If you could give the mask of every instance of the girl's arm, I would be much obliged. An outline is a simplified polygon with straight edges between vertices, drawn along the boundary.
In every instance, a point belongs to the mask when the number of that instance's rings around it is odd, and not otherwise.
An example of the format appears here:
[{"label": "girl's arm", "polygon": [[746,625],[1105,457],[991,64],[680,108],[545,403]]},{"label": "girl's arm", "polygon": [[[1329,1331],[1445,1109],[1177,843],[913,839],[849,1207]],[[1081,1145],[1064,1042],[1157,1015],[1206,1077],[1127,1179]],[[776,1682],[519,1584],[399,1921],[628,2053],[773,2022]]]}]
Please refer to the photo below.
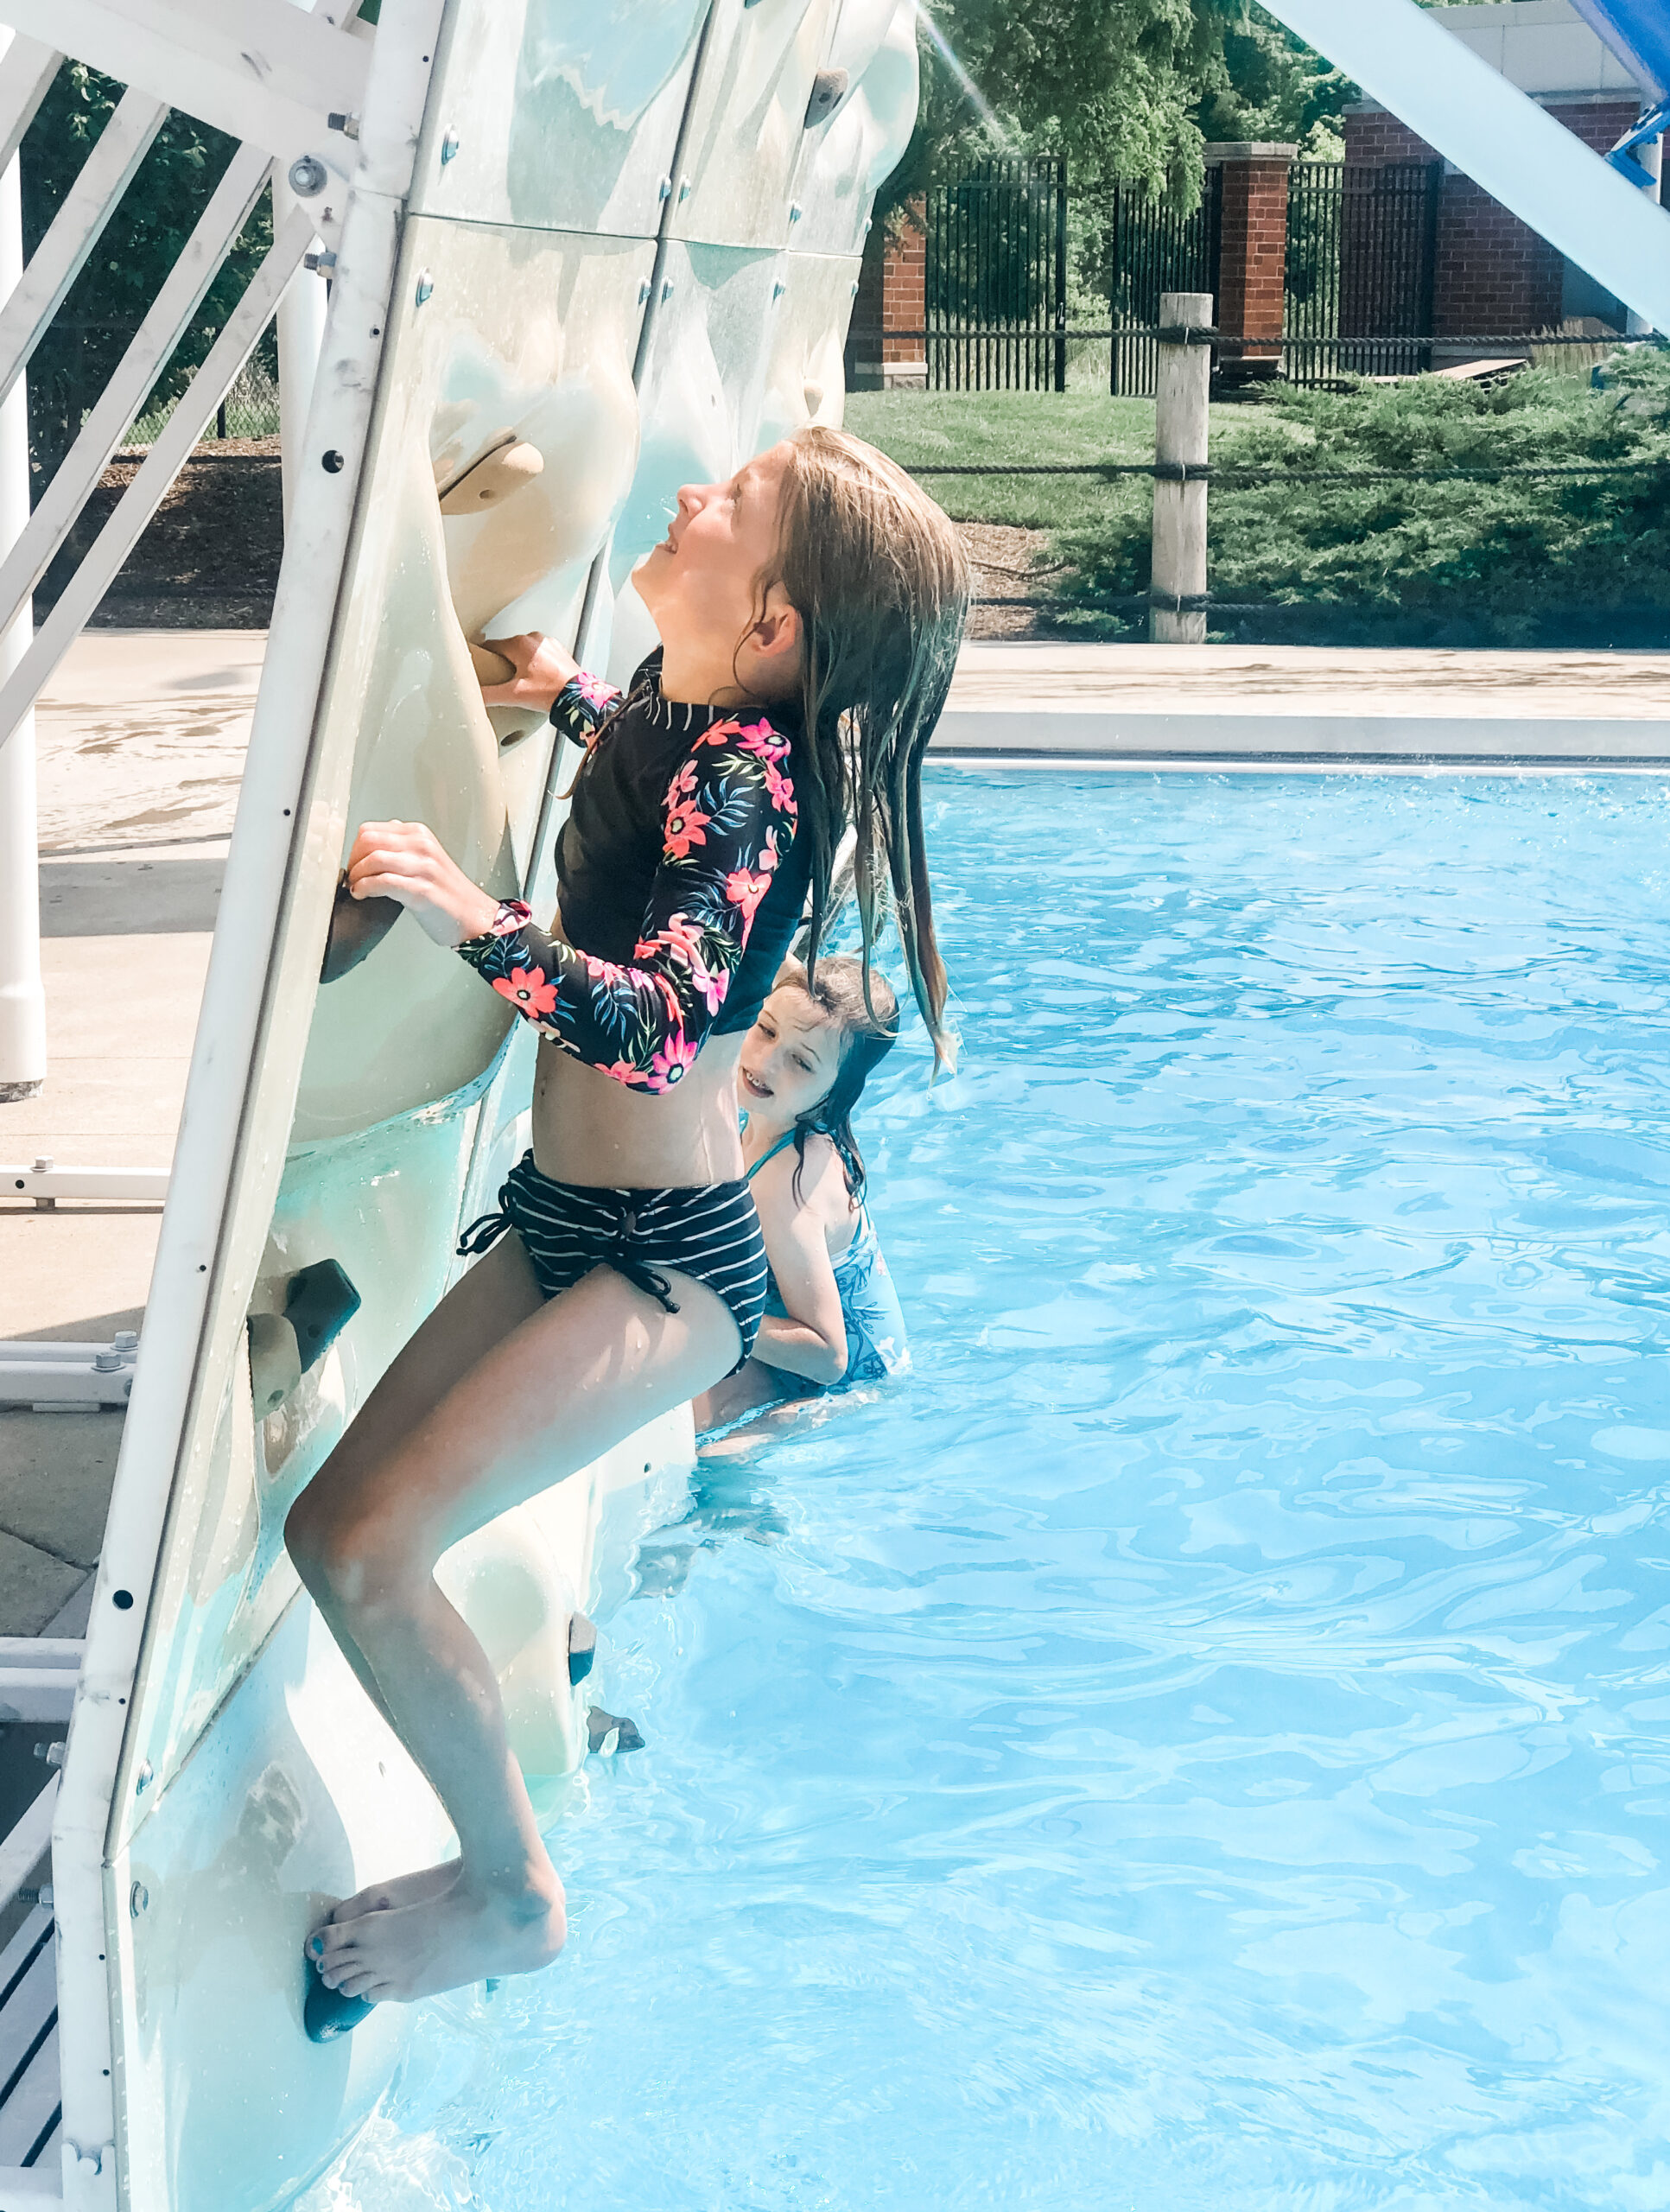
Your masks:
[{"label": "girl's arm", "polygon": [[755,1179],[755,1195],[770,1267],[788,1318],[765,1314],[752,1357],[771,1366],[824,1385],[840,1381],[847,1370],[848,1350],[841,1301],[828,1251],[824,1227],[815,1204],[797,1202],[793,1192],[796,1156],[790,1149],[764,1169]]},{"label": "girl's arm", "polygon": [[618,689],[582,670],[573,656],[547,636],[535,632],[484,641],[489,648],[511,662],[515,674],[505,683],[482,685],[484,703],[536,709],[549,715],[562,733],[589,747],[603,715],[621,696]]},{"label": "girl's arm", "polygon": [[422,824],[365,824],[350,859],[349,884],[355,895],[397,898],[437,942],[454,947],[549,1041],[629,1086],[661,1093],[671,1088],[695,1060],[746,949],[754,914],[794,834],[797,818],[791,783],[781,771],[789,744],[762,721],[746,729],[735,722],[718,724],[698,738],[670,786],[664,807],[662,855],[639,940],[629,964],[596,959],[538,928],[520,902],[494,900],[472,883]]}]

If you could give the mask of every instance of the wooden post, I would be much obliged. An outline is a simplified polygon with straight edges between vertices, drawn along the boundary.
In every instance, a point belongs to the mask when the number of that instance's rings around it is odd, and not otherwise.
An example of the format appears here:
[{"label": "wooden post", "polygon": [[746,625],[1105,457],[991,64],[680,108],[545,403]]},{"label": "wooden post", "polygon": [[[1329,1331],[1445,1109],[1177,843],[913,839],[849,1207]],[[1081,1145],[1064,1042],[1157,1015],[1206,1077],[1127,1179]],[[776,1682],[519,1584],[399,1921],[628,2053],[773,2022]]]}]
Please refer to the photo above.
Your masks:
[{"label": "wooden post", "polygon": [[1209,402],[1211,354],[1210,344],[1182,342],[1185,332],[1197,333],[1211,327],[1212,295],[1165,292],[1160,296],[1159,326],[1178,337],[1160,339],[1156,390],[1156,455],[1151,566],[1151,642],[1203,643],[1206,636],[1207,525]]}]

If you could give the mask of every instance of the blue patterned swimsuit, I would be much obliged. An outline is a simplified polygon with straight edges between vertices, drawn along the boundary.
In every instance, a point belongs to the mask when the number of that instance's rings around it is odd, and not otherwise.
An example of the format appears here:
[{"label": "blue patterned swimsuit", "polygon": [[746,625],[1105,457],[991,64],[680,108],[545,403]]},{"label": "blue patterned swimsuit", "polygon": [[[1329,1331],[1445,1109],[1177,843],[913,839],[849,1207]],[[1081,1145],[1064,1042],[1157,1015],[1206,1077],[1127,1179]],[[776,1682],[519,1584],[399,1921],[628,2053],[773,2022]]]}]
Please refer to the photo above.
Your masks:
[{"label": "blue patterned swimsuit", "polygon": [[[831,1262],[841,1303],[848,1351],[848,1367],[837,1382],[825,1386],[782,1370],[773,1370],[788,1396],[803,1396],[843,1389],[858,1383],[880,1381],[904,1372],[911,1365],[907,1334],[897,1291],[881,1250],[867,1205],[861,1203],[853,1237],[846,1251]],[[769,1268],[764,1311],[778,1318],[791,1319]],[[791,1131],[769,1149],[747,1172],[750,1183],[762,1166],[794,1141]]]}]

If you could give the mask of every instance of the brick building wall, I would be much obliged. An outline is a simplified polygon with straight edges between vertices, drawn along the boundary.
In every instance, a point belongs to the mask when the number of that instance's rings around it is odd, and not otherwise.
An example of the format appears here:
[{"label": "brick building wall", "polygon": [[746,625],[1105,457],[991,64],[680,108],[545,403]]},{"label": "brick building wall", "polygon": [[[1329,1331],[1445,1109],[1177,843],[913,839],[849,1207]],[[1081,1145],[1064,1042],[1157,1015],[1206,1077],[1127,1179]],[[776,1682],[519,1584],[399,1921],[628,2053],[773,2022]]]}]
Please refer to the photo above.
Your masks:
[{"label": "brick building wall", "polygon": [[[1434,311],[1434,335],[1505,335],[1559,327],[1565,266],[1561,254],[1464,175],[1451,173],[1442,179],[1437,226]],[[1369,111],[1344,118],[1346,162],[1372,166],[1438,160],[1435,150],[1390,113]],[[1594,149],[1603,152],[1634,124],[1638,103],[1632,99],[1546,104],[1550,114]]]}]

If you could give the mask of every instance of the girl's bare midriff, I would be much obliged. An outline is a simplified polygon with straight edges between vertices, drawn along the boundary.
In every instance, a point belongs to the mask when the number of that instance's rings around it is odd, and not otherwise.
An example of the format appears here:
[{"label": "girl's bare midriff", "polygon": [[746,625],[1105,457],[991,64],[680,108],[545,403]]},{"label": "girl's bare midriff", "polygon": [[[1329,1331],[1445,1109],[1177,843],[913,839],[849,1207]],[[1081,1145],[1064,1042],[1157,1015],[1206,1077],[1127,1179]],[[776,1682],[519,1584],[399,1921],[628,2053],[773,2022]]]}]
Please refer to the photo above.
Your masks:
[{"label": "girl's bare midriff", "polygon": [[743,1173],[735,1083],[740,1035],[708,1039],[692,1067],[671,1091],[657,1095],[631,1090],[616,1080],[550,1046],[542,1046],[532,1103],[533,1150],[537,1166],[553,1179],[576,1185],[643,1189],[703,1185],[741,1179]]},{"label": "girl's bare midriff", "polygon": [[[744,1033],[706,1039],[689,1071],[670,1091],[657,1094],[638,1091],[549,1044],[540,1046],[531,1104],[532,1146],[536,1166],[552,1179],[582,1185],[637,1189],[689,1187],[740,1179],[744,1173],[735,1077]],[[553,932],[564,935],[561,910],[553,916]]]}]

